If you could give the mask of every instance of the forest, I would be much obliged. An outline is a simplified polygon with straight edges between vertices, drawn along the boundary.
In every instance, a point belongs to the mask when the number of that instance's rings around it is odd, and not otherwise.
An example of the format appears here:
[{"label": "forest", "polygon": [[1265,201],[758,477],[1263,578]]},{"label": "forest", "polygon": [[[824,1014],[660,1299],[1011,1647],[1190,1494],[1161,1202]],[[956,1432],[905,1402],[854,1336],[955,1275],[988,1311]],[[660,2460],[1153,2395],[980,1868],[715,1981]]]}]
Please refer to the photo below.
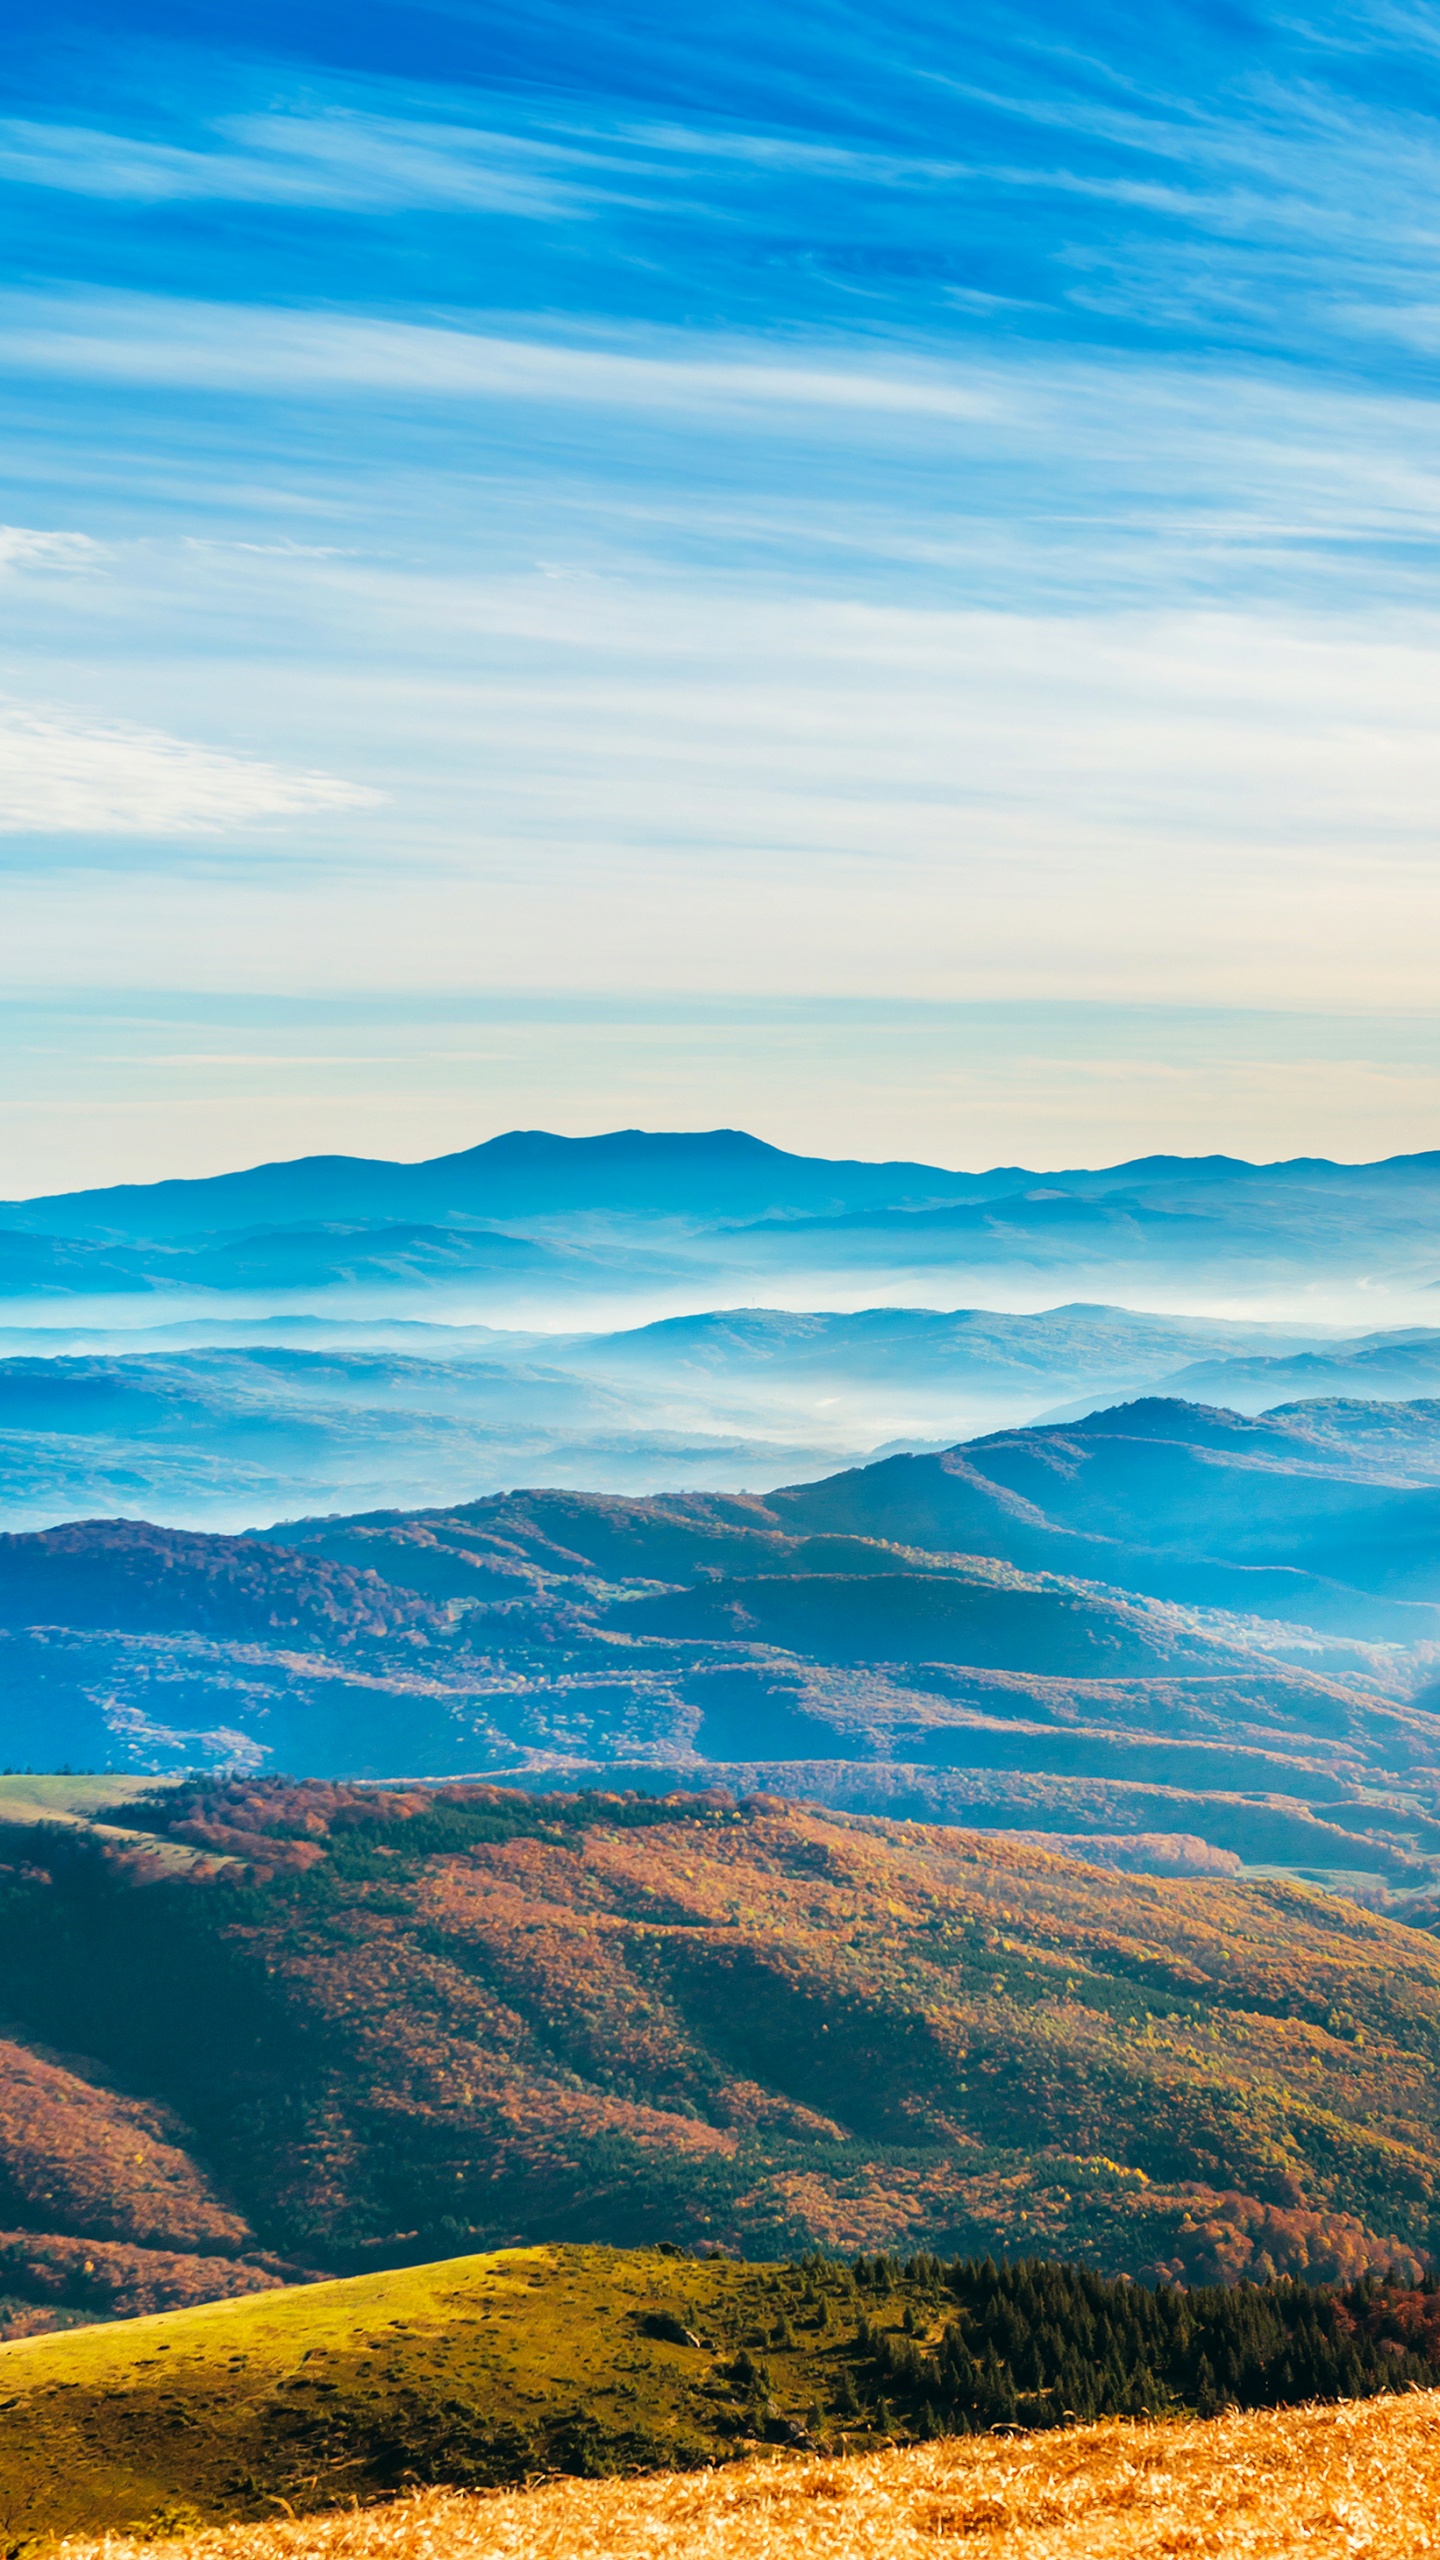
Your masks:
[{"label": "forest", "polygon": [[1061,2255],[1149,2283],[1420,2276],[1440,2235],[1440,1951],[1428,1934],[1285,1881],[1127,1878],[1002,1838],[854,1817],[769,1796],[514,1793],[485,1786],[393,1789],[238,1780],[162,1789],[87,1826],[14,1828],[0,1891],[0,1996],[15,2050],[0,2140],[10,2317],[20,2325],[138,2305],[130,2288],[193,2269],[192,2298],[538,2240],[718,2248],[756,2257],[885,2250]]}]

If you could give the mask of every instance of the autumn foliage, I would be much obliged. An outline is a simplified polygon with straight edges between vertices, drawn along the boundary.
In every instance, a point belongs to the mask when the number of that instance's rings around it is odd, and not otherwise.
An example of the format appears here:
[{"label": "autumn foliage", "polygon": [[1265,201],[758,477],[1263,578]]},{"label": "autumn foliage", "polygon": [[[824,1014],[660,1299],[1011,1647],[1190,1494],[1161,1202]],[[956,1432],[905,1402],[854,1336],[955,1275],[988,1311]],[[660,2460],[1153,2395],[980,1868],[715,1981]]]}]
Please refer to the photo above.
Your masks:
[{"label": "autumn foliage", "polygon": [[198,1881],[140,1882],[76,1846],[30,1834],[32,1874],[4,1885],[0,1994],[24,2046],[90,2057],[79,2078],[104,2076],[162,2107],[192,2184],[149,2168],[108,2207],[32,2095],[52,2083],[16,2064],[11,2179],[16,2224],[153,2246],[262,2252],[337,2273],[529,2239],[673,2240],[760,2255],[886,2249],[1077,2256],[1111,2272],[1204,2285],[1277,2275],[1347,2283],[1376,2268],[1416,2274],[1436,2243],[1440,2170],[1440,1950],[1431,1938],[1289,1883],[1126,1878],[987,1835],[862,1820],[770,1798],[527,1797],[488,1787],[377,1789],[239,1781],[170,1792],[126,1819],[209,1851]]}]

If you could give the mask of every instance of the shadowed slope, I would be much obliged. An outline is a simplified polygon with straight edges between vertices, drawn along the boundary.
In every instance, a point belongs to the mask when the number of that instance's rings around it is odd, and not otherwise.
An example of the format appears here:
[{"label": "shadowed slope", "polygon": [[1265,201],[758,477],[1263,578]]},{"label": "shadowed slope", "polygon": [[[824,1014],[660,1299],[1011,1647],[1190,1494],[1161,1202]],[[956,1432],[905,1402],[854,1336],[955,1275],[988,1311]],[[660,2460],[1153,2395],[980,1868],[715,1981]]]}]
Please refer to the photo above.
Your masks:
[{"label": "shadowed slope", "polygon": [[1394,1428],[1377,1434],[1366,1407],[1300,1407],[1252,1418],[1152,1397],[1067,1424],[994,1435],[936,1455],[901,1456],[812,1485],[786,1488],[768,1498],[772,1512],[797,1530],[852,1534],[1003,1557],[1020,1566],[1086,1576],[1140,1592],[1374,1635],[1400,1635],[1407,1621],[1392,1599],[1407,1601],[1410,1641],[1440,1634],[1439,1496],[1432,1475],[1437,1438],[1433,1407],[1418,1409],[1409,1447]]},{"label": "shadowed slope", "polygon": [[387,1588],[373,1575],[247,1540],[161,1528],[146,1522],[120,1519],[71,1523],[53,1530],[0,1536],[0,1626],[52,1625],[134,1632],[175,1629],[240,1638],[284,1633],[343,1644],[356,1638],[423,1633],[436,1624],[433,1612],[411,1594]]}]

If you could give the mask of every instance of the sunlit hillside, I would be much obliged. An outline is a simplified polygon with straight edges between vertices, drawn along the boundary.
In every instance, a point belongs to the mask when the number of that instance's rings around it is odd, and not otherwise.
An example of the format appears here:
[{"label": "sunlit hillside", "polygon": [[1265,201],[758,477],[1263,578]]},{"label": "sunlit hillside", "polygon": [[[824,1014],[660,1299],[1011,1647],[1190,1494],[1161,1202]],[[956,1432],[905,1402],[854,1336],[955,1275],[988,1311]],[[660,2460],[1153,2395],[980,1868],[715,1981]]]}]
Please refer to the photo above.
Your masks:
[{"label": "sunlit hillside", "polygon": [[47,2536],[153,2532],[168,2519],[214,2527],[379,2503],[422,2486],[490,2492],[559,2476],[594,2480],[710,2470],[765,2453],[847,2456],[916,2444],[1090,2425],[1430,2394],[1440,2376],[1440,2292],[1371,2278],[1341,2289],[1296,2284],[1153,2290],[1045,2260],[942,2262],[932,2256],[754,2264],[665,2250],[519,2249],[222,2301],[0,2346],[0,2549],[14,2555]]},{"label": "sunlit hillside", "polygon": [[561,2481],[523,2492],[480,2498],[432,2492],[360,2513],[230,2528],[151,2545],[70,2542],[66,2560],[156,2550],[167,2560],[506,2560],[651,2560],[671,2552],[702,2560],[917,2560],[954,2541],[976,2560],[1123,2560],[1167,2553],[1200,2560],[1352,2560],[1352,2554],[1425,2553],[1440,2547],[1440,2394],[1422,2393],[1407,2398],[1225,2417],[1202,2424],[1104,2423],[1055,2435],[962,2439],[841,2460],[770,2456],[722,2470],[641,2480]]},{"label": "sunlit hillside", "polygon": [[[760,2259],[822,2248],[1078,2256],[1108,2272],[1202,2284],[1277,2273],[1341,2281],[1427,2258],[1440,2230],[1440,1950],[1432,1936],[1286,1882],[1126,1879],[993,1837],[853,1818],[772,1799],[534,1796],[483,1788],[390,1791],[245,1783],[165,1791],[148,1815],[155,1843],[210,1853],[208,1882],[152,1870],[137,1853],[133,1805],[114,1853],[64,1827],[10,1830],[0,1890],[0,1998],[11,2038],[37,2060],[33,2106],[1,2130],[12,2237],[8,2290],[28,2305],[57,2298],[49,2266],[62,2241],[73,2268],[59,2301],[94,2316],[108,2306],[91,2241],[227,2257],[227,2268],[341,2274],[532,2240],[723,2246]],[[129,2160],[126,2105],[143,2098],[184,2191]],[[143,2308],[121,2285],[109,2308]]]}]

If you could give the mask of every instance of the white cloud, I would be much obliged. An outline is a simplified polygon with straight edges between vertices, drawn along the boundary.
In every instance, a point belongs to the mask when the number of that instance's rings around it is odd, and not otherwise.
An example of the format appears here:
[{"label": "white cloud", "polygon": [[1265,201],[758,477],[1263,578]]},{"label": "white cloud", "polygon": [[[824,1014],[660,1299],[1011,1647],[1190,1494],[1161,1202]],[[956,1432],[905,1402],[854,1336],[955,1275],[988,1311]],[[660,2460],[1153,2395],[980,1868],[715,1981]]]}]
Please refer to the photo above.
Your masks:
[{"label": "white cloud", "polygon": [[461,122],[443,114],[424,120],[334,105],[316,111],[295,107],[216,118],[186,145],[87,127],[0,117],[0,180],[98,197],[147,202],[208,199],[381,211],[424,205],[543,219],[572,218],[598,206],[648,202],[656,182],[665,189],[716,164],[884,188],[928,188],[967,174],[954,159],[803,143],[784,133],[693,128],[678,124],[548,124],[540,131],[519,132]]},{"label": "white cloud", "polygon": [[597,185],[589,154],[480,128],[418,122],[333,109],[318,114],[266,113],[223,119],[210,128],[203,147],[160,143],[86,127],[0,118],[0,180],[95,197],[151,203],[204,199],[391,212],[406,206],[432,205],[545,220],[572,218],[591,201],[614,200],[608,188]]},{"label": "white cloud", "polygon": [[628,344],[560,344],[469,329],[120,294],[89,296],[11,294],[0,297],[0,349],[11,366],[60,376],[249,391],[304,387],[340,394],[361,388],[426,397],[495,398],[710,415],[717,407],[776,415],[788,409],[960,419],[995,415],[1000,389],[975,368],[923,359],[855,360],[824,340],[777,356],[761,339],[711,342],[713,351],[696,358],[682,334],[631,333]]},{"label": "white cloud", "polygon": [[298,772],[128,724],[88,724],[59,713],[0,700],[0,833],[170,836],[227,832],[263,821],[376,806],[379,794],[324,773]]},{"label": "white cloud", "polygon": [[680,124],[634,124],[622,129],[622,138],[643,148],[679,160],[738,162],[767,171],[794,172],[842,181],[851,180],[883,187],[925,185],[966,176],[966,163],[950,158],[920,157],[911,154],[800,141],[788,134],[730,128],[707,130]]},{"label": "white cloud", "polygon": [[41,529],[0,524],[0,573],[13,570],[81,571],[94,567],[105,556],[104,547],[79,532]]}]

